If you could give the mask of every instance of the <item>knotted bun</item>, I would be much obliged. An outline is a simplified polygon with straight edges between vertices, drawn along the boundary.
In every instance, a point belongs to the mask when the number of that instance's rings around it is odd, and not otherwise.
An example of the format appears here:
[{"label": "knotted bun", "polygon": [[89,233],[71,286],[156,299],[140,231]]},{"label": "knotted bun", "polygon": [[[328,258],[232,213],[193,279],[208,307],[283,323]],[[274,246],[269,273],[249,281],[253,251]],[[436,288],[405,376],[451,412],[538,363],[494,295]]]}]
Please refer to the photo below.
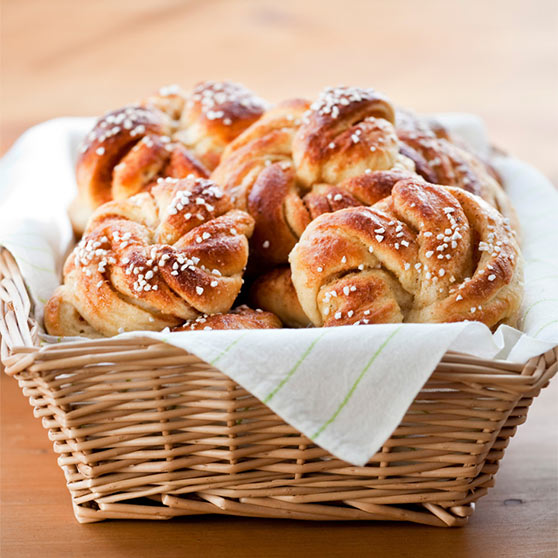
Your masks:
[{"label": "knotted bun", "polygon": [[401,153],[413,160],[417,173],[429,182],[441,185],[458,187],[481,197],[511,221],[514,228],[518,228],[517,218],[510,201],[499,182],[498,174],[479,157],[470,151],[450,134],[444,127],[434,121],[425,121],[406,111],[398,111],[396,129],[401,145]]},{"label": "knotted bun", "polygon": [[175,86],[161,88],[157,94],[147,98],[140,104],[127,106],[109,113],[100,118],[84,141],[78,160],[76,172],[79,194],[70,211],[74,227],[78,233],[83,232],[87,219],[96,207],[113,199],[122,199],[151,188],[159,177],[183,178],[190,175],[205,178],[217,164],[225,146],[262,115],[265,104],[242,86],[227,82],[203,82],[189,96]]},{"label": "knotted bun", "polygon": [[304,312],[301,306],[295,289],[291,279],[291,270],[289,265],[281,266],[259,277],[252,285],[250,291],[250,297],[254,305],[277,315],[286,326],[295,328],[306,327],[313,325]]},{"label": "knotted bun", "polygon": [[205,81],[196,85],[191,94],[187,95],[177,86],[168,86],[161,89],[157,94],[146,99],[145,104],[157,108],[165,113],[173,121],[174,138],[188,148],[209,170],[213,170],[218,164],[225,147],[263,114],[267,104],[242,85],[226,81]]},{"label": "knotted bun", "polygon": [[64,284],[57,289],[45,308],[45,324],[48,332],[55,335],[90,335],[96,333],[109,336],[119,332],[139,329],[156,330],[176,326],[203,313],[210,314],[229,311],[242,285],[242,275],[248,259],[248,239],[253,229],[253,219],[247,214],[233,208],[230,200],[217,185],[206,179],[179,179],[161,179],[151,190],[121,201],[112,201],[101,206],[92,217],[83,237],[67,260],[64,267]]},{"label": "knotted bun", "polygon": [[345,87],[326,88],[305,114],[293,142],[293,159],[297,177],[301,184],[308,188],[317,183],[337,184],[345,179],[363,174],[368,170],[384,170],[392,168],[399,158],[399,144],[393,125],[395,121],[395,113],[391,104],[384,96],[372,89]]},{"label": "knotted bun", "polygon": [[281,321],[273,313],[260,310],[254,310],[243,304],[227,313],[221,313],[209,315],[205,314],[199,317],[194,320],[190,320],[179,326],[173,329],[173,331],[208,330],[264,329],[272,329],[281,328]]},{"label": "knotted bun", "polygon": [[515,235],[506,221],[495,209],[478,197],[458,188],[431,185],[421,180],[405,179],[394,185],[391,196],[370,207],[349,208],[320,216],[308,226],[290,256],[293,283],[303,310],[316,327],[360,323],[481,321],[492,328],[503,322],[513,324],[517,317],[522,295],[521,257]]},{"label": "knotted bun", "polygon": [[394,119],[393,109],[386,99],[372,90],[351,88],[326,89],[314,104],[298,99],[281,103],[264,114],[262,118],[226,147],[219,165],[211,176],[230,194],[237,207],[251,213],[256,222],[251,248],[255,259],[267,265],[285,264],[290,251],[314,216],[304,197],[315,188],[319,188],[312,197],[312,204],[317,207],[320,185],[324,183],[342,188],[343,184],[360,175],[393,168],[414,168],[412,162],[399,154],[399,144],[392,124]]}]

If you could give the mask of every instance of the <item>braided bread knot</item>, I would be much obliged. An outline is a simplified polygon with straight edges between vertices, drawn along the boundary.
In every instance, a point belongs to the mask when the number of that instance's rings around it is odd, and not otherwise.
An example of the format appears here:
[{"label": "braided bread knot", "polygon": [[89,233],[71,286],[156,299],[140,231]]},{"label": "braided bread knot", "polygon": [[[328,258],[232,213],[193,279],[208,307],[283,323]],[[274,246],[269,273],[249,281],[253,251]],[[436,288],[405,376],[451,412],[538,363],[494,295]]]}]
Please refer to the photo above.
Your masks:
[{"label": "braided bread knot", "polygon": [[402,154],[413,160],[417,173],[429,182],[441,185],[458,187],[481,197],[494,207],[498,209],[503,216],[510,219],[514,228],[518,228],[517,218],[510,201],[500,184],[494,170],[480,158],[458,143],[459,141],[451,137],[448,131],[435,121],[429,121],[419,118],[410,112],[399,110],[396,114],[396,129],[400,144],[400,150]]},{"label": "braided bread knot", "polygon": [[367,170],[386,170],[392,168],[399,158],[399,143],[394,129],[395,115],[393,107],[385,97],[374,90],[350,87],[326,88],[303,116],[303,121],[293,141],[293,159],[299,181],[307,187],[320,182],[337,184],[345,179],[364,174]]},{"label": "braided bread knot", "polygon": [[149,97],[144,103],[148,106],[155,107],[166,114],[172,120],[173,138],[188,148],[208,169],[213,170],[217,165],[226,146],[254,122],[259,119],[267,107],[267,103],[243,86],[234,82],[209,80],[197,84],[190,95],[186,95],[178,86],[167,86],[159,90],[157,95]]},{"label": "braided bread knot", "polygon": [[248,259],[248,239],[253,229],[253,219],[247,214],[233,208],[230,198],[213,182],[200,178],[177,179],[168,178],[160,180],[151,190],[122,201],[113,201],[103,205],[93,215],[82,239],[64,265],[64,283],[48,302],[45,311],[45,324],[50,333],[58,335],[114,335],[119,332],[140,329],[155,330],[176,326],[203,313],[210,314],[229,311],[242,285],[242,275]]},{"label": "braided bread knot", "polygon": [[355,207],[320,216],[308,226],[290,255],[292,278],[302,308],[315,326],[327,326],[366,323],[482,321],[491,328],[503,322],[514,324],[520,307],[522,286],[521,258],[515,234],[500,213],[480,198],[458,188],[437,186],[415,179],[404,179],[396,183],[390,196],[370,207]]},{"label": "braided bread knot", "polygon": [[[359,176],[396,169],[414,170],[413,162],[399,154],[399,144],[393,125],[394,111],[390,103],[381,95],[370,89],[341,87],[326,89],[313,105],[299,98],[282,103],[265,113],[262,118],[226,147],[219,165],[211,177],[230,194],[237,207],[250,213],[256,221],[252,250],[258,260],[272,264],[286,263],[290,251],[312,219],[326,210],[334,210],[332,200],[339,192],[331,187],[344,191],[344,184]],[[353,205],[359,203],[353,195]]]},{"label": "braided bread knot", "polygon": [[123,199],[150,188],[162,177],[184,178],[189,175],[206,177],[217,164],[225,146],[264,113],[264,103],[240,85],[226,82],[203,82],[188,96],[176,86],[166,86],[140,104],[127,106],[108,113],[99,119],[83,142],[77,165],[77,177],[79,196],[71,211],[75,228],[82,233],[87,219],[96,207],[113,199]]}]

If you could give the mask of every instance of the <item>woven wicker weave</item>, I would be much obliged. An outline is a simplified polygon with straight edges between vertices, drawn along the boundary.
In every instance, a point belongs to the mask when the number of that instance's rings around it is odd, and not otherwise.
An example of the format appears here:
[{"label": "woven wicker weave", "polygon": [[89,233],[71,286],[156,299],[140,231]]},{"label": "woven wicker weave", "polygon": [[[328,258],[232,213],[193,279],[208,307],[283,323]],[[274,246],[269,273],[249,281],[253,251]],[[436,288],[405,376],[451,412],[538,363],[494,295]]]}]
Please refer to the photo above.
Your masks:
[{"label": "woven wicker weave", "polygon": [[246,516],[322,520],[402,520],[438,526],[464,525],[476,502],[491,485],[510,437],[525,420],[530,403],[557,370],[558,347],[522,366],[447,352],[389,440],[365,467],[352,466],[335,458],[287,424],[253,396],[215,368],[182,350],[148,339],[130,340],[106,339],[81,342],[39,345],[37,324],[30,316],[31,305],[19,269],[7,251],[0,253],[0,315],[1,357],[6,373],[16,378],[47,431],[66,477],[77,520],[89,523],[109,518],[162,519],[185,515],[218,513]]}]

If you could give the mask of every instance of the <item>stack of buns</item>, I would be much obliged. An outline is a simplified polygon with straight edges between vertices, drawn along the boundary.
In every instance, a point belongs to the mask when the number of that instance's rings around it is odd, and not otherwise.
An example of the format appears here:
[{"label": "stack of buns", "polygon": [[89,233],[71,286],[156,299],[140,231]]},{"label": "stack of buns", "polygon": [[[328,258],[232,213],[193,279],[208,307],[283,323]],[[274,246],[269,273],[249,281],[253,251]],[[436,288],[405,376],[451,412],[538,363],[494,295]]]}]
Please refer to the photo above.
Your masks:
[{"label": "stack of buns", "polygon": [[326,88],[314,102],[294,98],[271,107],[240,85],[227,82],[202,82],[189,94],[172,85],[138,103],[113,111],[100,118],[84,141],[77,163],[78,196],[69,211],[79,241],[64,267],[64,281],[45,306],[45,327],[53,335],[99,337],[135,330],[190,330],[334,326],[402,322],[432,323],[477,320],[491,328],[516,323],[522,296],[522,263],[514,211],[495,171],[438,123],[395,108],[386,97],[373,90],[353,87]]}]

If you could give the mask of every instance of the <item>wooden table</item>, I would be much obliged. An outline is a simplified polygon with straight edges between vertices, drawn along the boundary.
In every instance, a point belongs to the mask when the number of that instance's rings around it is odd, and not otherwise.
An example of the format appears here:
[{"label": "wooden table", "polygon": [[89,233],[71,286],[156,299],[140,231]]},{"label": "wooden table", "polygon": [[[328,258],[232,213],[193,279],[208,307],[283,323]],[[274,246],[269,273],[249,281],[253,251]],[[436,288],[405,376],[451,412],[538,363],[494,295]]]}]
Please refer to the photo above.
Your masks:
[{"label": "wooden table", "polygon": [[[200,79],[235,78],[272,101],[292,95],[314,96],[323,85],[341,83],[372,85],[389,94],[395,102],[423,111],[471,111],[483,116],[495,142],[538,167],[558,183],[557,143],[557,3],[553,0],[528,2],[471,0],[464,2],[395,0],[391,2],[265,1],[205,1],[154,0],[77,2],[69,0],[2,1],[1,150],[5,150],[30,125],[55,116],[96,114],[144,95],[161,84],[177,82],[187,88]],[[118,556],[297,556],[530,557],[556,556],[558,526],[556,409],[558,405],[558,381],[544,391],[533,407],[528,421],[511,443],[493,489],[482,500],[466,529],[446,530],[403,524],[371,523],[332,524],[208,517],[157,523],[118,521],[82,526],[75,523],[62,472],[57,466],[47,436],[13,381],[1,377],[1,557]]]}]

